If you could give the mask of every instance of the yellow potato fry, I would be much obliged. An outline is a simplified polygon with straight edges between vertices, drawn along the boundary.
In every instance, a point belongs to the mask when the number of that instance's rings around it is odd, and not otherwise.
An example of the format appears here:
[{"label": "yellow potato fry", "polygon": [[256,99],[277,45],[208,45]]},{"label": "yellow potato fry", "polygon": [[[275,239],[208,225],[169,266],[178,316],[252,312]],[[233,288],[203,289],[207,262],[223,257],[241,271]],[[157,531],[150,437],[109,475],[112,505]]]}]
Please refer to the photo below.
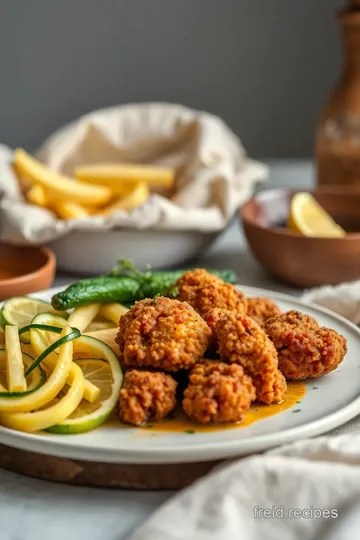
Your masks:
[{"label": "yellow potato fry", "polygon": [[87,184],[82,182],[78,182],[70,178],[51,170],[39,161],[28,154],[22,149],[17,149],[14,154],[14,166],[19,175],[23,175],[33,183],[38,184],[47,189],[52,200],[70,200],[74,202],[88,206],[100,206],[108,203],[112,197],[112,193],[110,189],[100,185]]},{"label": "yellow potato fry", "polygon": [[81,306],[77,308],[72,312],[67,321],[67,324],[80,330],[80,332],[84,332],[85,330],[97,315],[100,309],[100,304],[90,304],[86,306]]},{"label": "yellow potato fry", "polygon": [[5,332],[3,328],[1,326],[0,329],[0,343],[1,349],[5,344]]},{"label": "yellow potato fry", "polygon": [[22,392],[26,391],[27,385],[25,377],[23,361],[18,329],[17,326],[6,325],[5,328],[5,340],[6,362],[6,372],[8,387],[9,392]]},{"label": "yellow potato fry", "polygon": [[57,215],[62,219],[79,219],[88,217],[90,215],[88,211],[82,206],[78,204],[71,201],[62,201],[53,205],[53,207]]},{"label": "yellow potato fry", "polygon": [[116,327],[119,323],[120,317],[130,310],[125,306],[119,303],[108,303],[102,305],[100,311],[100,316],[101,316],[111,321],[116,324]]},{"label": "yellow potato fry", "polygon": [[146,202],[149,197],[149,188],[147,184],[143,182],[139,182],[134,188],[127,196],[120,198],[112,204],[99,211],[99,214],[108,216],[109,215],[116,211],[129,211],[135,208],[140,206]]},{"label": "yellow potato fry", "polygon": [[48,198],[45,190],[41,185],[37,184],[33,184],[30,188],[26,193],[26,198],[29,203],[42,207],[47,207],[48,205]]},{"label": "yellow potato fry", "polygon": [[173,188],[175,172],[172,168],[149,165],[121,164],[92,164],[94,165],[80,166],[75,169],[75,176],[78,180],[105,186],[110,188],[114,194],[120,195],[124,195],[124,188],[128,185],[132,185],[140,181],[147,183],[150,187],[165,188]]}]

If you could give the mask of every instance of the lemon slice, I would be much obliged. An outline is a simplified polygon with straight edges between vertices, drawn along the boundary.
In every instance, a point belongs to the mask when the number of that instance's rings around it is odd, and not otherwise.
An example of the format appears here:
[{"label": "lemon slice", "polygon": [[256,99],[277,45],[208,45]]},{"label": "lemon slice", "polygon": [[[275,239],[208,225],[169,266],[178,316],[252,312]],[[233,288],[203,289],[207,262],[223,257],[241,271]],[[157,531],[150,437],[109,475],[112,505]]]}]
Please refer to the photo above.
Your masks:
[{"label": "lemon slice", "polygon": [[[13,297],[10,299],[5,301],[1,310],[1,326],[10,325],[17,326],[19,329],[30,324],[36,315],[43,313],[48,313],[67,318],[67,313],[56,311],[49,303],[37,299],[26,297]],[[28,344],[30,340],[28,331],[21,335],[21,341]]]},{"label": "lemon slice", "polygon": [[288,228],[305,236],[314,237],[343,237],[347,234],[322,207],[317,202],[311,194],[307,193],[299,193],[293,196],[291,203],[290,215],[288,221]]},{"label": "lemon slice", "polygon": [[[90,431],[103,424],[109,417],[113,411],[119,398],[119,394],[122,383],[122,372],[117,357],[107,345],[93,338],[87,336],[83,336],[77,340],[75,350],[81,351],[85,354],[95,353],[98,358],[84,358],[75,360],[76,364],[80,367],[83,373],[85,380],[89,381],[100,389],[100,397],[98,401],[94,403],[90,403],[83,399],[80,403],[75,411],[64,421],[47,429],[48,432],[63,434],[76,434]],[[99,356],[105,358],[100,360]]]}]

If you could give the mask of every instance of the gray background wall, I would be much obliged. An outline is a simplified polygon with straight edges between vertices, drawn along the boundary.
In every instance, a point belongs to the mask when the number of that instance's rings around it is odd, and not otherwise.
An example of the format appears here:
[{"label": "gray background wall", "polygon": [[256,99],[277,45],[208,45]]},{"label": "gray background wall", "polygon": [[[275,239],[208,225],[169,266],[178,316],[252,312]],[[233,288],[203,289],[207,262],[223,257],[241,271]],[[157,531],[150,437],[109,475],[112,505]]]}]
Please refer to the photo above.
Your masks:
[{"label": "gray background wall", "polygon": [[218,114],[240,135],[249,153],[257,157],[304,156],[311,154],[314,123],[319,110],[331,89],[340,67],[340,48],[334,10],[342,5],[340,0],[52,0],[0,0],[0,141],[13,146],[23,146],[31,150],[56,128],[90,110],[128,101],[164,100],[182,103]]}]

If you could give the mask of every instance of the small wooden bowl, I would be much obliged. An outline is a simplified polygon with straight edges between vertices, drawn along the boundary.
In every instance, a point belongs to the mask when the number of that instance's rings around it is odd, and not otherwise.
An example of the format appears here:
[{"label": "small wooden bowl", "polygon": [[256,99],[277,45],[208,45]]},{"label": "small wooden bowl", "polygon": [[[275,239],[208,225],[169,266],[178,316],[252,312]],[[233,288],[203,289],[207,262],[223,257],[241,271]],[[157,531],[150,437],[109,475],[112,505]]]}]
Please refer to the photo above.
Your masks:
[{"label": "small wooden bowl", "polygon": [[4,300],[13,296],[20,296],[51,287],[54,279],[56,264],[56,259],[54,253],[49,249],[42,247],[34,247],[16,246],[0,242],[0,300]]},{"label": "small wooden bowl", "polygon": [[244,205],[240,210],[244,231],[251,250],[260,263],[272,274],[293,285],[304,288],[329,284],[335,284],[360,279],[360,191],[352,190],[343,190],[332,188],[323,188],[311,192],[317,200],[334,218],[347,231],[351,231],[343,238],[326,238],[304,237],[285,228],[290,209],[291,198],[295,193],[304,190],[269,190],[259,193]]}]

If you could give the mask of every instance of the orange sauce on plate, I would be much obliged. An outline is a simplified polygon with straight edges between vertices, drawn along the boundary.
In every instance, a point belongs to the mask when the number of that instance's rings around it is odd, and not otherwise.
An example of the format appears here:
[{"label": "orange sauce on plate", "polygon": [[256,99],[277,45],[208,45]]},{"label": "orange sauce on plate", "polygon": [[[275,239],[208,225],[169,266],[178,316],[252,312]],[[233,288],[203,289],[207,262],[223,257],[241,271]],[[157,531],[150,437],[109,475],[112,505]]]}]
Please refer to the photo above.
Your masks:
[{"label": "orange sauce on plate", "polygon": [[[213,432],[246,427],[260,420],[276,415],[297,405],[293,412],[300,412],[301,408],[301,399],[306,395],[306,387],[304,383],[300,382],[290,382],[288,385],[288,391],[283,401],[279,404],[267,405],[254,403],[246,414],[242,422],[225,424],[203,425],[197,424],[188,419],[181,410],[175,411],[173,417],[159,422],[152,422],[139,428],[140,432],[144,434],[145,431],[155,436],[155,432],[184,432],[190,434],[200,432]],[[121,424],[114,416],[110,421],[105,424],[105,427],[111,425],[114,427],[127,428],[134,427]]]}]

